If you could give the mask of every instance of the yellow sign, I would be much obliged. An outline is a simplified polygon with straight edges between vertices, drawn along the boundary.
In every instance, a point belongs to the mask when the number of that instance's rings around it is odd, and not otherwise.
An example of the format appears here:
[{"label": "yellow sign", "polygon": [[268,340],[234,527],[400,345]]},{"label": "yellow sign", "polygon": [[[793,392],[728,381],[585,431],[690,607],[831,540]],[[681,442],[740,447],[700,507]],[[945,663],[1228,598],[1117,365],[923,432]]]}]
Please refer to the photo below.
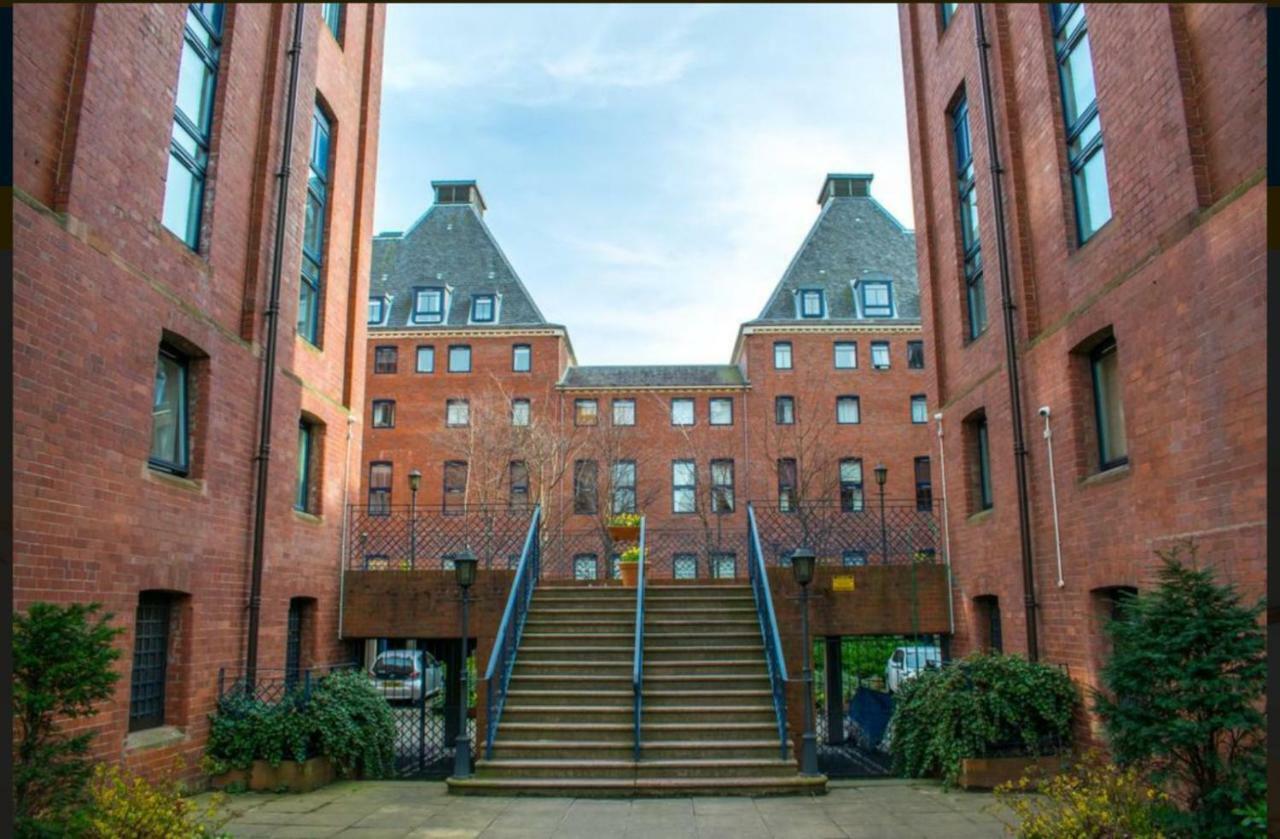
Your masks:
[{"label": "yellow sign", "polygon": [[855,590],[855,579],[853,575],[847,576],[836,576],[832,578],[832,591],[839,592],[850,592]]}]

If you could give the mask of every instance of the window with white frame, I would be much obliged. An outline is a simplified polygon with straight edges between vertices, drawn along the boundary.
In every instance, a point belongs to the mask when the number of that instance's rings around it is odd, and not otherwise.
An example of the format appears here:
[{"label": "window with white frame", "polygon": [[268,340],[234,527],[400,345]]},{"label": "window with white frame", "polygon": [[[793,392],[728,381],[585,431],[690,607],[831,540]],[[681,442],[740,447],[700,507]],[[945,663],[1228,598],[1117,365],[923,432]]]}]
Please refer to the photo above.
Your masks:
[{"label": "window with white frame", "polygon": [[367,321],[368,325],[382,325],[386,317],[387,311],[387,299],[382,296],[374,296],[369,298],[369,302],[368,317]]},{"label": "window with white frame", "polygon": [[857,346],[856,342],[836,342],[834,345],[834,364],[837,369],[855,369],[857,366]]},{"label": "window with white frame", "polygon": [[860,423],[860,410],[859,397],[851,395],[837,397],[837,422],[840,424],[856,424]]},{"label": "window with white frame", "polygon": [[887,280],[878,280],[874,281],[863,281],[859,284],[863,317],[892,317],[894,313],[892,299],[892,289],[891,282]]},{"label": "window with white frame", "polygon": [[471,311],[471,322],[476,323],[491,323],[495,321],[496,317],[496,304],[494,295],[478,295],[473,297]]},{"label": "window with white frame", "polygon": [[878,342],[871,343],[872,368],[877,370],[890,369],[890,351],[888,342]]},{"label": "window with white frame", "polygon": [[414,292],[414,306],[411,318],[413,323],[420,324],[442,323],[444,319],[444,303],[445,293],[443,288],[434,287],[416,288]]},{"label": "window with white frame", "polygon": [[774,343],[773,347],[774,353],[774,368],[780,370],[788,370],[793,368],[793,350],[791,342],[781,341]]},{"label": "window with white frame", "polygon": [[819,289],[807,289],[799,291],[799,299],[800,317],[805,318],[823,318],[826,312],[824,292]]},{"label": "window with white frame", "polygon": [[469,404],[468,400],[462,399],[449,399],[446,403],[446,425],[450,427],[463,427],[469,425]]}]

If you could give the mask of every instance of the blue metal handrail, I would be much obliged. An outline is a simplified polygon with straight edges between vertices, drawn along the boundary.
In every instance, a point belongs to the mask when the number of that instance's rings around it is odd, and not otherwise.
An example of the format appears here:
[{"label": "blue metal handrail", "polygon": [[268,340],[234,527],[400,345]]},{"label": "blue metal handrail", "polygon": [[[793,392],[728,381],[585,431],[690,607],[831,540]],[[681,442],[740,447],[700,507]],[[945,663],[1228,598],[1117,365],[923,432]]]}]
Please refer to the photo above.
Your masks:
[{"label": "blue metal handrail", "polygon": [[771,598],[770,589],[753,506],[748,503],[748,575],[754,596],[763,639],[771,684],[780,741],[781,759],[787,760],[787,729],[785,688],[788,680],[775,613]]},{"label": "blue metal handrail", "polygon": [[540,576],[540,534],[541,506],[535,506],[512,584],[511,590],[494,643],[485,675],[487,687],[487,712],[485,746],[485,758],[491,759],[500,716],[504,706],[509,682],[534,589]]},{"label": "blue metal handrail", "polygon": [[646,530],[645,518],[641,517],[639,533],[639,555],[638,562],[634,650],[633,659],[633,713],[634,735],[634,759],[638,762],[640,758],[642,737],[641,732],[643,685],[643,651],[644,643],[646,560],[645,550]]}]

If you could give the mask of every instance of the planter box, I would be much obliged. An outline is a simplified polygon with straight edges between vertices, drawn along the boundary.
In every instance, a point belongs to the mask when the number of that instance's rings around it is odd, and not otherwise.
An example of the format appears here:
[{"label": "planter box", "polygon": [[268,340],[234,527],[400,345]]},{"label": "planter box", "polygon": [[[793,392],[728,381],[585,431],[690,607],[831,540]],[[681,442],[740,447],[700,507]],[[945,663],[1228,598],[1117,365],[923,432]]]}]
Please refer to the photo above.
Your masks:
[{"label": "planter box", "polygon": [[611,539],[616,542],[626,542],[639,540],[639,526],[615,525],[609,525],[607,529]]},{"label": "planter box", "polygon": [[1043,779],[1052,777],[1065,768],[1066,757],[1061,756],[1034,757],[972,758],[962,760],[959,784],[963,789],[977,789],[988,790],[1007,782],[1017,781],[1032,771]]},{"label": "planter box", "polygon": [[618,566],[623,587],[636,588],[638,583],[639,562],[630,562],[624,563],[620,562]]},{"label": "planter box", "polygon": [[247,789],[255,791],[274,791],[283,788],[292,793],[310,792],[334,781],[335,773],[331,763],[327,757],[316,757],[301,763],[287,760],[274,768],[268,761],[256,760],[248,770],[232,770],[213,777],[210,782],[214,788],[219,790],[233,784],[244,784]]}]

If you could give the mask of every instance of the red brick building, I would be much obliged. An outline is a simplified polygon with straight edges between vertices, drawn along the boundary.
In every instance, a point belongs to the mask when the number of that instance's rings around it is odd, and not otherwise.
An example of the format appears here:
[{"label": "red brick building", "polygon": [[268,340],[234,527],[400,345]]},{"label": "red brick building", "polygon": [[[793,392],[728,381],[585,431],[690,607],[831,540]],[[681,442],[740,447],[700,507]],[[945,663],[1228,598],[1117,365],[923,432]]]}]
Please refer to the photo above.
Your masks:
[{"label": "red brick building", "polygon": [[[1251,599],[1262,594],[1264,566],[1264,197],[1265,24],[1261,5],[900,5],[916,224],[924,332],[934,352],[953,574],[957,653],[985,646],[1028,651],[1009,377],[1001,312],[1000,271],[1007,268],[1012,294],[1028,490],[1031,558],[1039,655],[1093,684],[1104,653],[1103,623],[1119,590],[1148,587],[1159,562],[1153,553],[1194,537],[1201,561],[1211,563]],[[975,18],[981,7],[988,43],[993,126],[988,126]],[[994,130],[1005,213],[996,218],[990,131]],[[1008,264],[1002,265],[997,224],[1004,226]]]},{"label": "red brick building", "polygon": [[[262,677],[346,658],[337,623],[343,513],[360,464],[365,326],[384,16],[380,5],[81,5],[27,5],[15,11],[15,605],[19,611],[35,601],[100,601],[123,629],[116,698],[91,720],[97,755],[153,773],[170,771],[176,758],[193,767],[203,746],[221,668],[233,679],[246,658],[253,544],[260,535],[263,547],[258,666]],[[254,531],[264,376],[274,377],[264,527]],[[279,327],[274,369],[266,370],[273,260],[279,258]],[[295,98],[288,102],[296,15],[301,15]],[[282,160],[290,105],[295,113],[291,158]],[[287,194],[280,196],[280,169],[290,171]]]}]

